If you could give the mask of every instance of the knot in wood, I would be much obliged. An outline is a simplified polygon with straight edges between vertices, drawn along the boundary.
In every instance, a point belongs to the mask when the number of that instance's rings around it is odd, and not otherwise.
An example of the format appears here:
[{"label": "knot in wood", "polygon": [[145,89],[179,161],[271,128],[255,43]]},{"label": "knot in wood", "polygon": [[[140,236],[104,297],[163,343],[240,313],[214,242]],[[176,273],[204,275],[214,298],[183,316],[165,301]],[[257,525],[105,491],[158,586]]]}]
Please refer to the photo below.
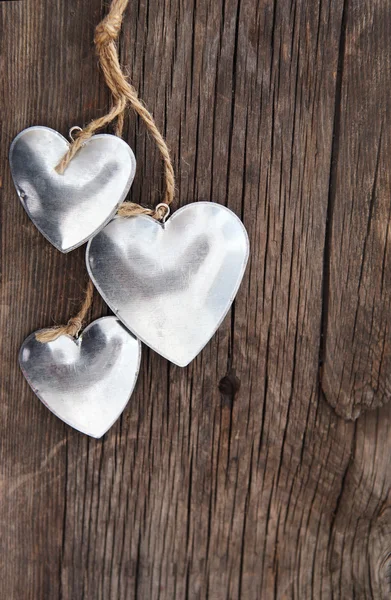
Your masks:
[{"label": "knot in wood", "polygon": [[241,383],[240,379],[236,375],[235,370],[231,369],[220,381],[218,385],[222,400],[224,406],[232,406],[236,397],[237,393],[239,392]]}]

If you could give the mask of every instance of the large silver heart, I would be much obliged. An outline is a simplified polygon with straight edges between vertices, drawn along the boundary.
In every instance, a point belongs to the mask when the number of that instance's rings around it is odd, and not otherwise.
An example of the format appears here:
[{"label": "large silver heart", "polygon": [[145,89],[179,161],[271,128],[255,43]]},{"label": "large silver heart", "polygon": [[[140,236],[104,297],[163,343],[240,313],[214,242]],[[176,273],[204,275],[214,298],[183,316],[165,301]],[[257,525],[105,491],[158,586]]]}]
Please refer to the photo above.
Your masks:
[{"label": "large silver heart", "polygon": [[94,284],[110,308],[135,335],[154,350],[178,366],[185,366],[199,353],[215,332],[230,308],[243,276],[249,253],[248,236],[242,223],[235,214],[225,207],[209,202],[198,202],[184,207],[176,212],[164,225],[147,216],[116,218],[88,243],[87,250],[87,267]]},{"label": "large silver heart", "polygon": [[83,433],[96,438],[100,437],[109,429],[122,413],[131,395],[138,376],[141,354],[141,344],[123,325],[116,317],[103,317],[90,324],[76,340],[66,334],[51,342],[45,343],[38,342],[34,332],[24,342],[21,348],[19,358],[21,369],[29,384],[38,397],[52,412],[66,423]]},{"label": "large silver heart", "polygon": [[61,134],[47,127],[35,126],[22,131],[13,141],[10,150],[10,166],[15,186],[22,204],[35,225],[48,240],[60,251],[66,253],[81,245],[108,223],[127,194],[134,178],[136,166],[135,158],[131,149],[124,141],[115,136],[102,134],[93,136],[78,152],[62,175],[55,172],[55,167],[69,148],[69,143]]}]

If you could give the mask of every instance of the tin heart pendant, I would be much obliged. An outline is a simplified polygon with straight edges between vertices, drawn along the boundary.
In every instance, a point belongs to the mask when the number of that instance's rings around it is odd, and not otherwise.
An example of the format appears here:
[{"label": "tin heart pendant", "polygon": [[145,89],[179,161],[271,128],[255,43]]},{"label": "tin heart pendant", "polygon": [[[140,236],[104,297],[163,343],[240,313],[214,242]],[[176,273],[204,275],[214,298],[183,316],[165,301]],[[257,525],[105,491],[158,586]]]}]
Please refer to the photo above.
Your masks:
[{"label": "tin heart pendant", "polygon": [[134,178],[136,166],[134,154],[128,145],[117,136],[102,134],[96,135],[89,139],[72,160],[63,174],[58,174],[54,169],[69,148],[69,143],[61,134],[47,127],[36,126],[23,130],[13,141],[10,150],[10,166],[15,186],[22,204],[32,221],[43,235],[60,251],[66,253],[81,245],[108,223],[127,194]]},{"label": "tin heart pendant", "polygon": [[88,243],[86,259],[89,273],[98,291],[119,319],[142,341],[164,357],[179,366],[185,366],[199,353],[216,331],[227,313],[235,297],[244,273],[249,253],[249,242],[245,227],[235,214],[225,207],[209,202],[198,202],[180,208],[164,225],[145,215],[127,218],[116,217]]},{"label": "tin heart pendant", "polygon": [[21,348],[19,358],[21,369],[29,384],[40,400],[57,416],[70,426],[92,437],[99,438],[113,425],[125,408],[131,395],[138,376],[141,354],[141,343],[128,332],[116,317],[103,317],[90,324],[77,340],[65,334],[54,341],[45,343],[37,341],[34,332],[25,340]]}]

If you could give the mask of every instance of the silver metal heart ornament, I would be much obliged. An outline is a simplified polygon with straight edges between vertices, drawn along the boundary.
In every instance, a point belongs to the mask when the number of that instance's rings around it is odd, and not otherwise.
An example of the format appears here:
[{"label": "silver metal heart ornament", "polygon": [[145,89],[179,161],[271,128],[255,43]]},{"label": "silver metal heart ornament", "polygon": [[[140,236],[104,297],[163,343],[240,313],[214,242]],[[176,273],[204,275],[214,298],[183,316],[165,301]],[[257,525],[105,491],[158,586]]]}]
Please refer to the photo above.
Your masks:
[{"label": "silver metal heart ornament", "polygon": [[185,366],[199,353],[216,331],[227,313],[235,297],[244,273],[249,253],[249,241],[244,225],[234,213],[225,207],[211,202],[197,202],[179,209],[164,225],[147,216],[114,219],[88,243],[86,260],[89,273],[98,291],[119,319],[142,341],[164,357],[179,366]]},{"label": "silver metal heart ornament", "polygon": [[21,369],[30,386],[39,398],[55,415],[74,428],[92,437],[99,438],[109,429],[122,413],[131,395],[138,376],[141,354],[141,344],[123,325],[116,317],[103,317],[90,324],[77,340],[65,334],[54,341],[46,343],[38,342],[34,333],[25,340],[21,348],[19,358]]},{"label": "silver metal heart ornament", "polygon": [[61,134],[47,127],[35,126],[22,131],[13,141],[10,150],[10,167],[16,189],[23,206],[33,222],[43,235],[60,251],[66,253],[83,244],[109,222],[121,202],[125,199],[135,175],[136,163],[132,150],[124,141],[114,135],[98,134],[89,139],[71,161],[63,174],[58,174],[54,169],[69,148],[69,143]]}]

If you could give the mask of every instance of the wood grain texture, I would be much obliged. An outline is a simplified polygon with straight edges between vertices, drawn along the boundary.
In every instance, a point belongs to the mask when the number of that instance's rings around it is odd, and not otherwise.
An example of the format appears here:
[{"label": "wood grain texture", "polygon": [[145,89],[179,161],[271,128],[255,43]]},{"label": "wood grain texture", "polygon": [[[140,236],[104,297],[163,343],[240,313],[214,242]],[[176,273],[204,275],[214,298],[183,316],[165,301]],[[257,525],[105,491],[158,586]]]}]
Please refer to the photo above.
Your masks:
[{"label": "wood grain texture", "polygon": [[[35,398],[18,369],[17,355],[22,339],[34,329],[65,320],[81,298],[85,279],[83,248],[62,256],[34,229],[16,198],[7,164],[8,145],[19,130],[34,124],[49,125],[65,134],[71,125],[84,124],[107,109],[109,98],[98,71],[92,45],[94,27],[106,10],[101,1],[71,2],[0,2],[1,142],[0,146],[1,286],[0,553],[1,594],[8,600],[255,599],[386,599],[391,593],[390,475],[391,404],[364,414],[353,423],[336,414],[330,403],[342,414],[385,403],[387,396],[386,364],[375,363],[375,347],[387,340],[387,258],[379,258],[381,232],[384,245],[388,220],[381,221],[387,206],[387,96],[382,74],[389,70],[386,42],[390,29],[386,0],[231,0],[171,0],[130,2],[120,43],[121,60],[167,138],[177,170],[177,206],[208,199],[227,205],[242,218],[250,235],[251,260],[234,307],[209,345],[187,369],[177,368],[144,347],[140,378],[125,414],[102,440],[92,440],[63,425]],[[130,114],[125,136],[137,155],[138,171],[129,198],[146,205],[158,202],[161,192],[161,159],[141,124]],[[379,395],[373,401],[357,390],[370,373],[379,378]],[[360,267],[362,288],[352,344],[351,306],[356,306]],[[92,318],[105,312],[104,304],[95,296]],[[373,311],[373,329],[365,331],[367,310]],[[363,221],[370,228],[363,253]],[[344,376],[343,362],[349,365],[351,379]],[[363,197],[363,211],[352,201]],[[353,127],[359,112],[364,125]],[[319,378],[319,356],[323,363],[322,382]],[[383,271],[382,292],[377,286]]]},{"label": "wood grain texture", "polygon": [[389,400],[391,391],[391,334],[389,322],[391,312],[390,293],[391,274],[390,239],[390,209],[391,185],[389,163],[391,147],[391,132],[388,126],[391,104],[389,91],[391,83],[391,48],[388,40],[391,27],[391,12],[388,0],[377,0],[373,2],[346,1],[345,7],[336,108],[334,150],[334,161],[331,174],[328,247],[329,276],[326,285],[327,306],[326,311],[324,364],[322,380],[325,393],[329,401],[342,416],[355,420],[364,409],[380,407]]}]

